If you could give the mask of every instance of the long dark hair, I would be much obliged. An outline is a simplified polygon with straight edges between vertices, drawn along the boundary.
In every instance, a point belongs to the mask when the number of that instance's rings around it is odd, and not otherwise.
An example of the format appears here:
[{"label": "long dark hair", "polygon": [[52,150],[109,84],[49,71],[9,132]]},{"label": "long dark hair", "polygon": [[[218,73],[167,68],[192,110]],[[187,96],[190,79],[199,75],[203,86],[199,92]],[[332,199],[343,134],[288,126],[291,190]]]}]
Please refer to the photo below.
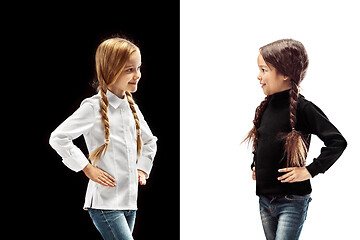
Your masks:
[{"label": "long dark hair", "polygon": [[[260,48],[260,53],[267,64],[272,66],[280,73],[289,77],[291,82],[290,97],[290,124],[291,130],[288,134],[278,133],[285,140],[284,149],[287,154],[287,166],[298,167],[304,167],[308,148],[308,144],[304,139],[300,131],[295,130],[296,122],[297,103],[299,94],[299,84],[304,78],[309,62],[307,53],[302,43],[292,39],[282,39],[266,45]],[[267,96],[257,108],[253,122],[254,126],[250,131],[248,135],[243,142],[248,141],[253,143],[253,151],[256,152],[258,136],[257,129],[259,126],[262,115],[267,105],[271,98],[271,96]]]}]

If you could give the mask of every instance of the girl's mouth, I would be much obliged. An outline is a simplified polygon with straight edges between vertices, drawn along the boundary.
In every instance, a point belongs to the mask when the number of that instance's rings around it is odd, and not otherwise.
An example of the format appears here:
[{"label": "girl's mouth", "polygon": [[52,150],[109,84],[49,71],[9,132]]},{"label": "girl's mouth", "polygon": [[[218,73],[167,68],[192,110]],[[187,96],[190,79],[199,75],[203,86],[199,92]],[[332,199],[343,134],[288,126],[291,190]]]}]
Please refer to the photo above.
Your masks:
[{"label": "girl's mouth", "polygon": [[138,83],[136,82],[130,82],[127,84],[135,85]]},{"label": "girl's mouth", "polygon": [[262,88],[267,84],[262,83],[260,83]]}]

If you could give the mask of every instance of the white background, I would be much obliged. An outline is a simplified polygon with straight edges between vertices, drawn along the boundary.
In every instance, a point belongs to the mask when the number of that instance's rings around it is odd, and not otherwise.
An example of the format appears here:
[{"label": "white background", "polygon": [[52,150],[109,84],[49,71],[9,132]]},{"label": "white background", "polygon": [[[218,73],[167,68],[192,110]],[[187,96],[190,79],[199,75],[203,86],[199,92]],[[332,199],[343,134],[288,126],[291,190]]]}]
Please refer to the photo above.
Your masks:
[{"label": "white background", "polygon": [[[307,50],[310,62],[307,74],[302,84],[302,94],[321,108],[348,141],[348,147],[338,161],[324,174],[320,174],[312,180],[313,191],[307,219],[300,239],[359,239],[358,233],[360,212],[359,203],[360,164],[359,149],[359,100],[360,67],[359,63],[360,45],[358,2],[354,1],[269,1],[259,0],[255,1],[223,0],[219,1],[181,0],[181,7],[181,182],[181,240],[202,239],[265,239],[258,209],[258,198],[255,194],[255,183],[251,178],[250,166],[252,159],[251,149],[240,143],[252,126],[255,109],[264,97],[258,81],[256,77],[258,73],[257,58],[261,46],[282,38],[291,38],[301,41]],[[312,140],[308,162],[319,155],[322,143],[315,135]]]}]

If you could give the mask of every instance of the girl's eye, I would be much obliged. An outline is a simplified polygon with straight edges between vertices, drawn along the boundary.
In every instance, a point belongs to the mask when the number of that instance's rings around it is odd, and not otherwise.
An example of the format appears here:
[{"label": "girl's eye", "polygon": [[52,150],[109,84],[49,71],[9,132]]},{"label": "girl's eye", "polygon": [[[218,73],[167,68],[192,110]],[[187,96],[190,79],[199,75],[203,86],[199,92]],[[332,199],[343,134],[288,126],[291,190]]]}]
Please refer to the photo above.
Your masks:
[{"label": "girl's eye", "polygon": [[261,68],[262,72],[266,72],[266,69],[262,68],[262,70]]},{"label": "girl's eye", "polygon": [[[134,68],[131,68],[124,70],[129,73],[130,73],[134,71]],[[141,66],[140,66],[136,68],[138,72],[141,68]]]}]

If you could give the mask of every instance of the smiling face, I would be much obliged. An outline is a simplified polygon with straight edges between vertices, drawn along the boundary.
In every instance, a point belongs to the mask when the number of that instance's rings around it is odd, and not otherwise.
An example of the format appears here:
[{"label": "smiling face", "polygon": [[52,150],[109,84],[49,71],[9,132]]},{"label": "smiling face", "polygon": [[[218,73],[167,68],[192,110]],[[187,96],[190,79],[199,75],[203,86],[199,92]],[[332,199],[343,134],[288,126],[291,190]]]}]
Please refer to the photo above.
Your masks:
[{"label": "smiling face", "polygon": [[277,71],[273,66],[267,64],[264,60],[261,54],[259,54],[257,62],[258,62],[258,65],[260,72],[257,78],[260,82],[262,88],[265,95],[272,95],[276,93],[291,89],[290,77],[286,76],[285,76]]},{"label": "smiling face", "polygon": [[139,50],[137,50],[131,54],[125,65],[124,69],[121,73],[116,81],[112,84],[108,86],[108,89],[119,97],[123,98],[124,97],[125,91],[134,92],[138,91],[137,90],[137,85],[141,77],[140,66],[141,68],[141,55]]}]

